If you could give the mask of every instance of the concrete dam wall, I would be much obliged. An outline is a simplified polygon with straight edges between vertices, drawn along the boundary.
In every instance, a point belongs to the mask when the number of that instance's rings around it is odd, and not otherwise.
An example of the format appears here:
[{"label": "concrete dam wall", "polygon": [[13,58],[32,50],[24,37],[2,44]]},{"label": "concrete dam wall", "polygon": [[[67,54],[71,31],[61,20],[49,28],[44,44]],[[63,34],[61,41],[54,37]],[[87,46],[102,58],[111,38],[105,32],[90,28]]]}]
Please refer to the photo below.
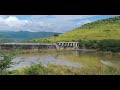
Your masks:
[{"label": "concrete dam wall", "polygon": [[64,49],[68,49],[66,50],[73,49],[77,49],[82,48],[82,44],[81,46],[79,42],[57,42],[55,43],[0,43],[0,47],[1,51],[3,49],[15,49],[19,48],[24,49],[59,49],[57,50]]}]

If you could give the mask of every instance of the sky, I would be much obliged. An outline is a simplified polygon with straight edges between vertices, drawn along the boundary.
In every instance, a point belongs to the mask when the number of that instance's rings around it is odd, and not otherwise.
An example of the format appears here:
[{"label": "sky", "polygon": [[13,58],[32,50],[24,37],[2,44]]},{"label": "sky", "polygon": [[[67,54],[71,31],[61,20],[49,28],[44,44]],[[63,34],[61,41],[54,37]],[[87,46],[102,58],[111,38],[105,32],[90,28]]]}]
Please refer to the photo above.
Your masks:
[{"label": "sky", "polygon": [[119,16],[117,15],[0,15],[0,31],[22,31],[20,30],[24,31],[37,32],[58,32],[62,33],[73,29],[79,27],[84,24],[92,22],[98,20],[106,18],[114,17],[115,16]]}]

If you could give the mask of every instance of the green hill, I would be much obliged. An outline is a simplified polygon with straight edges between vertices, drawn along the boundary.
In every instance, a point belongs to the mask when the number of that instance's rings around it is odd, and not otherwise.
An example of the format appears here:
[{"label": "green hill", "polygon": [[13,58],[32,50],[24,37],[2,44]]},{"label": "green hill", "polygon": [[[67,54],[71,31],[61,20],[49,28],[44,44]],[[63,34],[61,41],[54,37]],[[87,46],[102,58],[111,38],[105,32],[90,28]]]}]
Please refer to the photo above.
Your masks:
[{"label": "green hill", "polygon": [[96,47],[100,47],[102,49],[106,48],[111,49],[114,47],[117,47],[116,50],[120,50],[120,16],[116,16],[116,17],[109,18],[100,20],[86,24],[85,24],[82,26],[70,31],[66,32],[63,34],[57,35],[59,36],[54,36],[46,38],[42,38],[33,40],[30,41],[33,42],[55,42],[64,41],[68,42],[73,41],[78,41],[85,44],[89,47],[96,48]]},{"label": "green hill", "polygon": [[39,39],[33,40],[36,41],[49,41],[53,42],[60,41],[73,41],[88,40],[96,40],[111,39],[120,40],[120,16],[116,16],[118,17],[114,17],[106,19],[96,21],[91,23],[85,24],[82,26],[70,31],[66,32],[63,34],[61,34],[57,37],[52,37]]}]

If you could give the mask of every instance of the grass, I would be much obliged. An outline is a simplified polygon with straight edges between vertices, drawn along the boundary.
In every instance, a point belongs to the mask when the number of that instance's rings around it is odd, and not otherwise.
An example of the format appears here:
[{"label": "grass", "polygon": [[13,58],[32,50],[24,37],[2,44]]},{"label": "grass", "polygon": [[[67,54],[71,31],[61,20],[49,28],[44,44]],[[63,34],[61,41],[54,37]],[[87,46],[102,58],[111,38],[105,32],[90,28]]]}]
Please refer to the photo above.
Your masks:
[{"label": "grass", "polygon": [[65,65],[55,65],[49,64],[48,66],[44,66],[41,64],[34,64],[29,67],[24,68],[19,70],[8,71],[7,74],[10,75],[120,75],[120,67],[104,66],[96,65],[93,67],[88,67],[90,68],[84,67],[78,68],[63,66]]},{"label": "grass", "polygon": [[[63,58],[66,60],[69,60],[74,62],[78,62],[82,63],[79,65],[84,65],[80,67],[72,67],[63,65],[53,64],[44,65],[40,63],[38,64],[32,64],[32,65],[21,69],[15,70],[6,70],[1,72],[0,70],[0,74],[5,75],[120,75],[120,66],[111,66],[105,65],[101,63],[100,62],[98,56],[97,58],[97,54],[87,53],[85,54],[83,53],[78,56],[71,56],[69,55],[65,57],[60,57]],[[108,57],[109,55],[110,57],[111,53],[105,53],[107,56],[106,58],[110,58]],[[58,52],[62,54],[63,54],[62,50],[61,52]],[[44,54],[48,54],[46,53],[41,53]],[[50,53],[54,53],[56,52],[52,52]]]},{"label": "grass", "polygon": [[11,51],[15,53],[16,54],[26,54],[30,53],[28,54],[32,53],[30,54],[36,53],[34,54],[39,53],[43,54],[48,53],[55,53],[60,52],[58,53],[67,52],[70,50],[64,50],[50,49],[38,49],[40,50],[36,49],[13,49],[11,50],[0,50],[0,53],[4,53],[2,52],[7,53],[11,53]]},{"label": "grass", "polygon": [[[120,75],[120,66],[111,66],[105,65],[101,63],[100,62],[98,56],[97,58],[97,54],[87,53],[85,54],[83,53],[78,56],[73,56],[75,55],[71,56],[69,55],[65,57],[60,57],[63,58],[66,60],[68,60],[76,62],[79,62],[84,66],[80,67],[69,67],[64,65],[50,64],[46,65],[46,66],[40,63],[38,64],[32,64],[32,65],[25,68],[20,69],[16,70],[8,70],[0,71],[0,74],[3,75]],[[103,55],[104,54],[99,55],[101,56],[100,58],[104,57],[105,54],[107,55],[106,59],[107,58],[111,57],[112,52],[106,52],[108,53],[103,52],[106,53]],[[62,54],[66,54],[62,52],[65,52],[63,51],[52,51],[54,52],[48,51],[43,52],[45,53],[40,53],[43,54],[59,52],[60,55],[60,53]],[[119,58],[118,59],[119,61]],[[10,60],[11,62],[11,59]]]},{"label": "grass", "polygon": [[[111,54],[114,56],[117,54],[114,55],[113,53],[107,53],[109,52],[105,53],[105,52],[102,54],[100,54],[100,58],[97,57],[97,52],[96,54],[88,53],[85,54],[83,53],[78,56],[71,56],[69,55],[65,57],[60,57],[63,58],[65,59],[63,60],[69,60],[75,62],[82,63],[79,65],[83,65],[80,67],[72,67],[63,65],[53,64],[44,65],[40,63],[38,64],[32,64],[32,65],[25,68],[19,69],[20,70],[7,71],[7,74],[10,75],[120,75],[120,66],[118,65],[106,65],[102,63],[101,63],[99,59],[101,58],[102,61],[103,56],[107,61],[111,56]],[[117,58],[119,61],[119,56],[117,55],[118,58]],[[62,51],[61,53],[63,53]]]}]

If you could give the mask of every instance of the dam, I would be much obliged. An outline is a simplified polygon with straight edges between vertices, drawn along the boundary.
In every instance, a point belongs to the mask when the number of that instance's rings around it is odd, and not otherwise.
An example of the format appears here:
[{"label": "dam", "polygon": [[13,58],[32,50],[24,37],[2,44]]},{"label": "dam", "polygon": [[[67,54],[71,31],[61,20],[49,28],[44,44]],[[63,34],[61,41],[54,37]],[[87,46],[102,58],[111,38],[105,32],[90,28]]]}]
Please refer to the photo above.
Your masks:
[{"label": "dam", "polygon": [[62,49],[69,49],[67,50],[72,49],[77,49],[82,48],[82,45],[78,42],[57,42],[53,43],[0,43],[0,47],[1,51],[3,49],[15,49],[19,48],[26,49],[59,49],[57,50]]}]

